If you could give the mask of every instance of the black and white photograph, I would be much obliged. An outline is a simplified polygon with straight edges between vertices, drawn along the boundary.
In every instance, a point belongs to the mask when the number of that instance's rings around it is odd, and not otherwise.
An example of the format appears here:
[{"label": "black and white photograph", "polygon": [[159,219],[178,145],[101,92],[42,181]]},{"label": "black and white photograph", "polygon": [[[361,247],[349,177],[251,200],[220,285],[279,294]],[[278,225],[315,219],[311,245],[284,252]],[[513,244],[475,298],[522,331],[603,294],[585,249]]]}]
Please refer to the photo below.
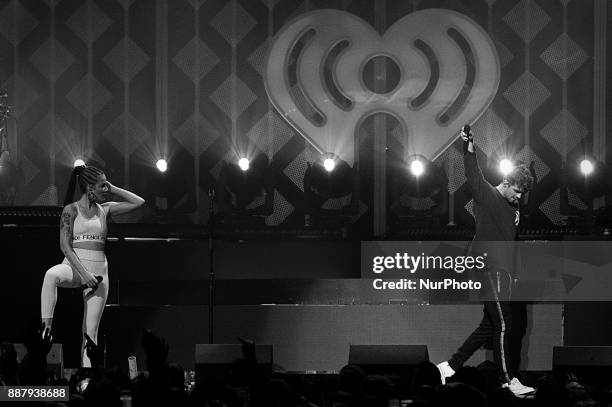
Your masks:
[{"label": "black and white photograph", "polygon": [[0,406],[370,407],[525,406],[602,407],[612,405],[612,163],[612,4],[606,0],[0,0]]}]

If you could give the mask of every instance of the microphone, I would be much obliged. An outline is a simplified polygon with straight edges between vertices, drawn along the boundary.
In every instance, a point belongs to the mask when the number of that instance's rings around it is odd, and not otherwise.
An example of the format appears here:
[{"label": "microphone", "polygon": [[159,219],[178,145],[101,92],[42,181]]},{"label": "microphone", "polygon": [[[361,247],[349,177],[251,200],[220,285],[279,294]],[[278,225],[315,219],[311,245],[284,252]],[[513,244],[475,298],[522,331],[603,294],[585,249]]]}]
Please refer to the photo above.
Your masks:
[{"label": "microphone", "polygon": [[468,152],[468,145],[469,141],[473,141],[473,137],[471,133],[471,128],[469,124],[467,124],[462,127],[462,131],[468,138],[468,140],[463,142],[463,150],[464,154]]},{"label": "microphone", "polygon": [[[89,287],[85,284],[84,284],[75,289],[78,291],[82,291],[88,288]],[[101,276],[95,276],[95,280],[96,279],[98,283],[101,283],[103,279],[103,277]]]}]

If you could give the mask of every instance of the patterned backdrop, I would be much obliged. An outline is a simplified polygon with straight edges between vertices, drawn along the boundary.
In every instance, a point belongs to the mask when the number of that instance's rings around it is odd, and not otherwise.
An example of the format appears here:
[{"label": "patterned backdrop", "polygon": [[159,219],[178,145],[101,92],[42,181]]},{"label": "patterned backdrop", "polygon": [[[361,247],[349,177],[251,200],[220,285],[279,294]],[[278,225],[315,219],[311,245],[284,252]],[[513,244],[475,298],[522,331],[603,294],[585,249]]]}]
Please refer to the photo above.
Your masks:
[{"label": "patterned backdrop", "polygon": [[[529,198],[532,220],[542,224],[561,223],[561,165],[586,152],[602,160],[605,156],[605,90],[605,72],[600,72],[602,25],[605,33],[605,0],[174,0],[3,0],[0,4],[0,83],[8,93],[14,116],[6,122],[16,195],[14,205],[61,205],[73,160],[81,157],[103,168],[112,182],[132,188],[147,199],[147,208],[125,220],[148,222],[206,222],[209,187],[217,182],[224,160],[235,160],[236,152],[263,153],[269,158],[273,174],[273,211],[263,219],[268,226],[300,227],[304,222],[304,174],[317,155],[270,105],[262,77],[269,41],[285,22],[302,13],[321,8],[338,8],[357,15],[382,32],[401,17],[416,10],[435,7],[453,9],[477,21],[494,40],[501,62],[501,85],[491,106],[473,127],[478,136],[481,164],[490,167],[504,153],[531,164],[539,182]],[[366,122],[360,132],[359,209],[347,220],[363,233],[371,233],[379,216],[374,202],[386,191],[375,186],[372,156],[375,125]],[[444,214],[460,224],[470,225],[471,202],[463,174],[460,145],[453,145],[435,162],[447,174],[452,212]],[[390,194],[384,202],[386,219],[392,219],[401,198]],[[388,120],[388,149],[400,149],[398,129]],[[153,166],[158,157],[168,158],[169,171],[161,176]],[[568,199],[577,208],[587,207],[580,197],[570,193]],[[416,209],[428,208],[428,203],[401,200]],[[493,171],[486,170],[493,181]]]}]

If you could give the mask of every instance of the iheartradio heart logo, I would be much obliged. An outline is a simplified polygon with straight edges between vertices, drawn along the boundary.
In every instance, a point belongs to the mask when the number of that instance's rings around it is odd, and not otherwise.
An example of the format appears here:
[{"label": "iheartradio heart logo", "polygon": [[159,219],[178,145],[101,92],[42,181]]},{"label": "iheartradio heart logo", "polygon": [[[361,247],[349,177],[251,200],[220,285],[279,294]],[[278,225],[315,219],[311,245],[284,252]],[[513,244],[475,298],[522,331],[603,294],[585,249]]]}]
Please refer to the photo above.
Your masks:
[{"label": "iheartradio heart logo", "polygon": [[[461,125],[475,122],[491,103],[499,87],[500,65],[495,46],[485,30],[468,17],[454,11],[442,9],[427,9],[412,13],[398,20],[381,37],[367,22],[348,12],[324,9],[302,14],[284,26],[273,39],[266,62],[265,85],[270,100],[283,117],[310,143],[321,153],[334,153],[353,166],[356,134],[364,120],[372,114],[384,112],[395,117],[402,125],[408,155],[419,154],[434,160],[455,140]],[[395,81],[387,80],[384,89],[371,89],[372,85],[364,79],[364,72],[388,78],[387,72],[394,72]]]}]

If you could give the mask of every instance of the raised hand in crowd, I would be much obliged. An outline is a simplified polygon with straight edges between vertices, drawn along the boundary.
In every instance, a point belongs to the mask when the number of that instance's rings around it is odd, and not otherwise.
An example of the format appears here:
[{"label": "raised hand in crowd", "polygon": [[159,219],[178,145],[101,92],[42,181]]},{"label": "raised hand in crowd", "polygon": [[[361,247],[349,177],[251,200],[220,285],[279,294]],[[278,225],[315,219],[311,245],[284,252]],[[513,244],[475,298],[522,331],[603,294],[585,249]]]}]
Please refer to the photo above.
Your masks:
[{"label": "raised hand in crowd", "polygon": [[44,356],[45,358],[51,349],[53,341],[53,339],[49,328],[45,328],[45,324],[41,323],[35,329],[29,330],[26,336],[24,343],[26,347],[28,354]]},{"label": "raised hand in crowd", "polygon": [[27,353],[22,360],[20,367],[19,379],[21,385],[40,385],[45,384],[47,367],[47,357],[52,345],[52,336],[49,328],[45,328],[45,324],[41,322],[27,331],[24,343],[27,349]]}]

